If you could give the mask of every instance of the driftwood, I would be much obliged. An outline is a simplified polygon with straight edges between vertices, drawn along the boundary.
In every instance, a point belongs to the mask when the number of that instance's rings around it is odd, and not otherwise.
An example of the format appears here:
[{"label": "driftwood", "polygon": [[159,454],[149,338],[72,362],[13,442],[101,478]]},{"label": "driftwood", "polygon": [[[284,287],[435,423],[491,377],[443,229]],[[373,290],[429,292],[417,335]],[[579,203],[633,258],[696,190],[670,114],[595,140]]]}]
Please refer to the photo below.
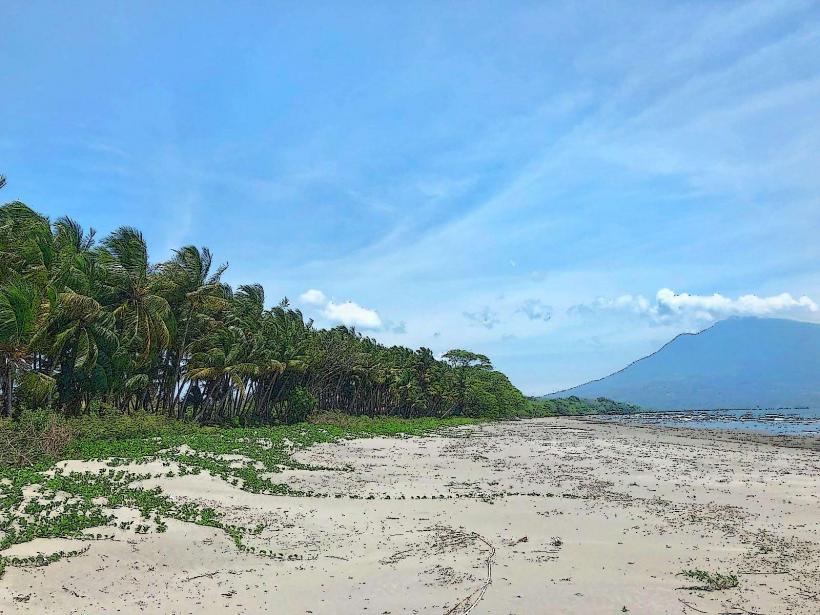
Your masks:
[{"label": "driftwood", "polygon": [[465,615],[471,611],[483,598],[488,588],[492,583],[492,565],[496,551],[495,547],[484,538],[475,532],[469,535],[483,543],[488,547],[490,551],[486,560],[487,572],[487,577],[482,585],[469,595],[457,603],[444,614],[446,615]]},{"label": "driftwood", "polygon": [[701,613],[707,613],[707,611],[704,611],[699,609],[695,607],[690,603],[679,598],[679,600],[684,606],[689,608],[696,612]]}]

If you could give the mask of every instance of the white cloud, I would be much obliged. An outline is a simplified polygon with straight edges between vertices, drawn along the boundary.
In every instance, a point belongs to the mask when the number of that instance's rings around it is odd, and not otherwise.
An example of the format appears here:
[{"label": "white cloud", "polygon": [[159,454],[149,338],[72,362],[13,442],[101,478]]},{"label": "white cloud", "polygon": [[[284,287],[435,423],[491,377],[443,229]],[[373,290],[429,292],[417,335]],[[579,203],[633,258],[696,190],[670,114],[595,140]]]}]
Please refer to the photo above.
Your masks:
[{"label": "white cloud", "polygon": [[327,304],[322,312],[325,318],[331,321],[340,323],[352,327],[358,327],[366,329],[379,329],[383,326],[379,315],[376,311],[365,308],[351,301],[347,301],[342,303],[337,303],[331,300]]},{"label": "white cloud", "polygon": [[655,322],[662,324],[690,321],[711,321],[732,316],[751,316],[762,317],[793,314],[803,312],[818,312],[820,308],[812,299],[804,295],[797,298],[788,293],[764,297],[753,294],[743,295],[735,299],[716,293],[709,295],[694,295],[687,293],[678,293],[666,287],[656,292],[655,303],[651,302],[641,295],[624,294],[616,298],[599,298],[591,303],[574,305],[567,312],[571,314],[581,315],[606,311],[628,313],[648,318]]},{"label": "white cloud", "polygon": [[[321,308],[321,315],[329,321],[351,327],[357,327],[365,329],[380,329],[384,328],[383,322],[376,311],[363,307],[350,300],[338,303],[327,297],[320,289],[309,289],[299,296],[300,303]],[[402,322],[395,326],[389,322],[387,328],[396,333],[403,333],[406,325]]]},{"label": "white cloud", "polygon": [[311,305],[325,305],[328,300],[325,294],[320,290],[314,289],[310,289],[300,295],[299,298],[300,302]]},{"label": "white cloud", "polygon": [[656,296],[657,302],[657,308],[660,314],[677,314],[687,311],[702,312],[716,316],[740,315],[751,316],[767,316],[781,312],[792,310],[807,310],[811,312],[818,312],[818,305],[811,299],[805,295],[795,299],[790,293],[783,293],[768,297],[762,297],[752,294],[743,295],[733,300],[717,293],[708,296],[694,295],[683,293],[678,294],[667,288],[658,291]]}]

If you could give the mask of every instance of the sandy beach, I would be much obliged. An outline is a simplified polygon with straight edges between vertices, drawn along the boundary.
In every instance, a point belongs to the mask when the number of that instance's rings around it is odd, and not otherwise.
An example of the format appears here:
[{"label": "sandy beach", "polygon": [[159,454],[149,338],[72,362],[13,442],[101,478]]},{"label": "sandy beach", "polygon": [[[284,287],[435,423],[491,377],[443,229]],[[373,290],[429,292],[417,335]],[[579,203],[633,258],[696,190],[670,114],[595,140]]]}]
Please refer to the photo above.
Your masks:
[{"label": "sandy beach", "polygon": [[[159,486],[172,498],[214,508],[236,524],[266,527],[246,541],[268,552],[267,557],[238,551],[228,535],[216,529],[169,520],[167,532],[142,534],[105,527],[114,538],[89,542],[41,539],[15,546],[4,554],[18,556],[90,547],[83,554],[35,568],[9,567],[0,583],[0,613],[304,613],[559,614],[563,613],[810,614],[820,613],[820,462],[815,441],[627,426],[557,418],[459,427],[433,436],[398,439],[370,438],[318,445],[294,453],[299,461],[330,468],[318,471],[288,470],[270,478],[314,495],[299,497],[252,494],[208,474],[167,477],[167,466],[140,465],[139,472],[154,474],[142,486]],[[678,574],[686,568],[738,575],[738,588],[710,592]],[[101,463],[62,462],[71,469],[96,471]],[[139,517],[138,512],[119,508],[115,513],[123,519]]]}]

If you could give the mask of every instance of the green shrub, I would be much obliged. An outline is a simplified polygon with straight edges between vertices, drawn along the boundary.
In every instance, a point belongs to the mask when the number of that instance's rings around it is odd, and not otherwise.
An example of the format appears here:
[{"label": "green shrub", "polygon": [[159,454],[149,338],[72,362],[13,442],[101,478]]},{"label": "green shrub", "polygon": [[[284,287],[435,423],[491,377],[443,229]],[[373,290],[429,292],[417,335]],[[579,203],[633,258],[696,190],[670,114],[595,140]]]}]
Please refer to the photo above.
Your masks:
[{"label": "green shrub", "polygon": [[127,414],[116,411],[100,411],[69,420],[69,424],[77,438],[100,440],[115,440],[154,437],[162,434],[177,433],[191,433],[200,428],[197,424],[172,418],[165,415],[142,412]]},{"label": "green shrub", "polygon": [[308,421],[313,424],[322,425],[331,425],[341,427],[348,427],[352,426],[356,417],[350,414],[339,411],[323,411],[312,414],[308,417]]},{"label": "green shrub", "polygon": [[310,415],[316,411],[318,403],[315,397],[306,389],[302,387],[298,387],[289,395],[285,412],[283,417],[286,424],[292,424],[306,421]]}]

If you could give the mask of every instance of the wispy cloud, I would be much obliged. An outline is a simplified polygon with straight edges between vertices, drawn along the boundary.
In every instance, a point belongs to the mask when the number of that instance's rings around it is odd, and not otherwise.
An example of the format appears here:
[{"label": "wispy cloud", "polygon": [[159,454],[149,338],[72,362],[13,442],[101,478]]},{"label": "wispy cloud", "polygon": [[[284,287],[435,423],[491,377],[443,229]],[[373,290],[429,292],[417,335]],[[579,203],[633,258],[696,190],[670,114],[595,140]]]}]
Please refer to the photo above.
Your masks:
[{"label": "wispy cloud", "polygon": [[463,312],[463,315],[467,320],[476,325],[488,329],[492,329],[493,327],[501,322],[497,313],[487,306],[486,306],[475,312]]},{"label": "wispy cloud", "polygon": [[552,308],[538,299],[526,299],[523,303],[516,311],[518,313],[522,313],[528,318],[533,321],[550,321],[552,314]]}]

